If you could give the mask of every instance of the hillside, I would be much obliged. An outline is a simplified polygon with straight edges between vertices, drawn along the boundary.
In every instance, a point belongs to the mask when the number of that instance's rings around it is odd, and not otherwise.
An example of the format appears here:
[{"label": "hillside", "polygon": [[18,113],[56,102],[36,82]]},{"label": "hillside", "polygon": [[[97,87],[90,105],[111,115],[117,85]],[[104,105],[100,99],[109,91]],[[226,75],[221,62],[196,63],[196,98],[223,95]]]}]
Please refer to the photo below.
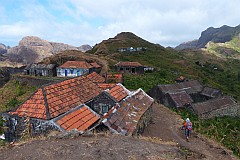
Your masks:
[{"label": "hillside", "polygon": [[0,61],[0,66],[12,66],[14,67],[28,64],[32,63],[36,63],[41,61],[45,58],[58,53],[62,51],[69,50],[75,50],[84,51],[84,52],[92,48],[88,45],[82,45],[84,46],[77,47],[62,43],[52,42],[47,41],[35,36],[26,36],[28,37],[23,37],[20,41],[18,46],[12,47],[13,48],[9,47],[7,48],[4,44],[0,45],[0,53],[4,54],[5,58]]},{"label": "hillside", "polygon": [[197,41],[193,41],[188,43],[183,43],[176,47],[176,49],[180,49],[197,48],[204,48],[206,44],[210,42],[210,41],[216,43],[224,43],[232,40],[234,36],[235,37],[238,36],[240,32],[240,25],[236,26],[237,27],[232,27],[225,25],[219,28],[216,28],[210,27],[204,31],[202,32],[200,37]]},{"label": "hillside", "polygon": [[[179,129],[182,123],[182,119],[177,114],[172,112],[162,105],[154,104],[153,108],[154,112],[153,116],[153,120],[149,127],[147,127],[142,136],[136,137],[129,137],[117,135],[112,135],[108,132],[77,137],[76,135],[69,138],[63,135],[53,137],[57,133],[52,133],[49,137],[53,138],[42,138],[33,140],[26,143],[18,144],[18,143],[11,145],[6,148],[1,150],[0,156],[6,159],[34,159],[32,158],[41,159],[98,159],[111,160],[113,159],[120,160],[124,159],[129,160],[165,160],[178,159],[182,160],[185,159],[194,160],[198,159],[225,160],[237,160],[237,158],[232,155],[232,152],[221,146],[217,143],[208,139],[200,134],[194,132],[191,137],[190,142],[185,141],[182,131]],[[32,148],[38,148],[33,151]]]}]

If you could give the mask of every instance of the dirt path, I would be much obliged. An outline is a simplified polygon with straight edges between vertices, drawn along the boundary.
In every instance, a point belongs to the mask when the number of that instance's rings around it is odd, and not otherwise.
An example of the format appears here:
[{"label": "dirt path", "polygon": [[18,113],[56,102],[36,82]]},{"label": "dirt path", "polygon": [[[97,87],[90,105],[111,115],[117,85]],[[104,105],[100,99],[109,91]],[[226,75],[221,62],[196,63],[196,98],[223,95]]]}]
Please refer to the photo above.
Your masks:
[{"label": "dirt path", "polygon": [[17,143],[12,145],[8,145],[7,147],[0,149],[0,160],[11,160],[15,159],[26,160],[38,159],[51,160],[79,159],[86,160],[161,160],[182,160],[186,159],[191,160],[196,160],[200,159],[207,160],[237,160],[228,151],[228,150],[220,146],[215,143],[211,142],[197,134],[193,133],[190,139],[190,143],[185,141],[182,131],[179,129],[182,123],[180,116],[172,112],[167,108],[156,103],[153,106],[154,115],[153,116],[153,123],[145,129],[145,131],[143,135],[139,137],[129,137],[117,135],[113,135],[109,133],[93,135],[89,137],[82,137],[57,139],[53,138],[49,139],[48,138],[31,140],[26,143]]},{"label": "dirt path", "polygon": [[143,136],[157,137],[162,139],[164,141],[172,141],[176,142],[182,147],[192,151],[199,154],[200,155],[199,159],[220,160],[235,160],[236,158],[226,149],[221,146],[215,142],[212,142],[206,138],[199,134],[193,132],[190,139],[190,143],[186,141],[182,130],[180,130],[183,121],[180,116],[173,112],[172,112],[167,108],[162,105],[155,103],[153,106],[153,122],[150,126],[145,129]]}]

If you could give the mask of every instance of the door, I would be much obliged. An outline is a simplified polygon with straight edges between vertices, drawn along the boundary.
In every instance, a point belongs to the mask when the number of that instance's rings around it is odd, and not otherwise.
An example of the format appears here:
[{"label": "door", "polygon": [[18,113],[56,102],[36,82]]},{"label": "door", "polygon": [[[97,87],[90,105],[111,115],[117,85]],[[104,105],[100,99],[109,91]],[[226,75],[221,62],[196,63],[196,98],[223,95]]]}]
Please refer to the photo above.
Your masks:
[{"label": "door", "polygon": [[66,78],[68,75],[68,71],[69,70],[65,69],[65,74]]}]

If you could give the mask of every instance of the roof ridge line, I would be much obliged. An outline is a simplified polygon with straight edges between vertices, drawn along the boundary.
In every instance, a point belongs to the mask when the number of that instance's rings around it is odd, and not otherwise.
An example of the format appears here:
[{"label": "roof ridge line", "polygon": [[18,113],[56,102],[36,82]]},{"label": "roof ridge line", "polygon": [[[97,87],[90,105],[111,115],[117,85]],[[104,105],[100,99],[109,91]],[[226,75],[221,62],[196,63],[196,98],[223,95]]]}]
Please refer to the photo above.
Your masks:
[{"label": "roof ridge line", "polygon": [[46,95],[46,91],[45,91],[44,87],[41,87],[43,94],[44,101],[44,105],[46,109],[46,119],[51,119],[51,117],[48,104]]}]

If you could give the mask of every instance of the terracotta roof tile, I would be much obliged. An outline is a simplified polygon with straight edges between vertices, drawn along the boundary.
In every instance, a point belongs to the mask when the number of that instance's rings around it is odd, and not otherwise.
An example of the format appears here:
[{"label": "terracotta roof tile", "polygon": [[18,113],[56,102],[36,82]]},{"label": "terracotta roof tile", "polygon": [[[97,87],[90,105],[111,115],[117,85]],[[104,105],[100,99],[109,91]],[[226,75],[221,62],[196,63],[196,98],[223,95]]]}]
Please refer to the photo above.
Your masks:
[{"label": "terracotta roof tile", "polygon": [[142,65],[138,62],[117,62],[119,63],[115,64],[115,66],[130,66],[135,67],[144,66]]},{"label": "terracotta roof tile", "polygon": [[136,91],[119,103],[119,106],[114,108],[112,112],[107,118],[103,120],[103,123],[108,127],[123,135],[130,135],[133,133],[137,126],[138,122],[141,117],[148,109],[152,104],[154,100],[143,91],[143,90],[140,89]]},{"label": "terracotta roof tile", "polygon": [[123,85],[119,84],[116,85],[116,86],[112,88],[108,91],[111,96],[119,102],[124,98],[131,92],[127,90]]},{"label": "terracotta roof tile", "polygon": [[[53,118],[58,116],[90,100],[98,95],[102,92],[102,89],[97,85],[84,76],[80,76],[82,77],[77,77],[57,83],[46,86],[36,92],[26,101],[20,106],[19,106],[15,112],[12,113],[17,114],[21,116],[27,115],[34,118],[47,119],[48,119],[46,112],[46,108],[49,108],[49,112],[50,116],[49,118]],[[47,106],[44,105],[46,105],[44,100],[43,91],[44,90],[46,97]]]},{"label": "terracotta roof tile", "polygon": [[86,77],[90,79],[92,82],[97,83],[104,83],[105,82],[105,78],[95,72],[92,73],[87,75]]},{"label": "terracotta roof tile", "polygon": [[97,115],[89,108],[85,105],[84,105],[74,111],[71,111],[56,121],[57,124],[61,126],[64,130],[68,131],[74,129],[76,129],[80,131],[84,131],[87,129],[98,120],[100,119],[98,115]]},{"label": "terracotta roof tile", "polygon": [[109,83],[111,84],[105,83],[99,83],[97,84],[100,88],[104,89],[104,90],[113,88],[113,87],[117,85],[114,83]]},{"label": "terracotta roof tile", "polygon": [[96,68],[101,68],[101,66],[95,62],[89,64]]},{"label": "terracotta roof tile", "polygon": [[84,61],[68,61],[66,62],[57,68],[87,68],[85,69],[93,68],[93,66],[88,63]]}]

